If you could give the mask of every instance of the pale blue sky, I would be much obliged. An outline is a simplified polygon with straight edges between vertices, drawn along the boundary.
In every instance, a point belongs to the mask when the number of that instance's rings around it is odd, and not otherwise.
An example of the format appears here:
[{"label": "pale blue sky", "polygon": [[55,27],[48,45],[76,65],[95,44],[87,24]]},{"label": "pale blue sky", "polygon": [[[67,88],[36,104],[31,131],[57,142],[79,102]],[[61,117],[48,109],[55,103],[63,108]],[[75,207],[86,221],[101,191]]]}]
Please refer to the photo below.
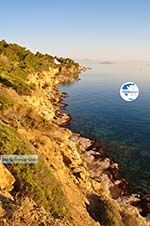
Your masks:
[{"label": "pale blue sky", "polygon": [[150,60],[150,0],[23,0],[6,0],[1,2],[0,7],[0,39],[5,39],[9,42],[16,42],[29,48],[34,51],[46,52],[53,55],[64,56],[69,56],[75,58],[85,58],[105,60]]}]

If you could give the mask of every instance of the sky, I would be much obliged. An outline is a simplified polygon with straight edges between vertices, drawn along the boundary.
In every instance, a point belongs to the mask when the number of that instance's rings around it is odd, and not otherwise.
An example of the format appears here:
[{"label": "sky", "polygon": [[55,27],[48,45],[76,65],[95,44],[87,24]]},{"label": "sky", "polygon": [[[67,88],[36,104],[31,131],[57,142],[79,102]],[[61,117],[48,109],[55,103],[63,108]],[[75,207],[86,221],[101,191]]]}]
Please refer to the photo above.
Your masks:
[{"label": "sky", "polygon": [[53,55],[60,56],[85,59],[112,60],[128,61],[135,60],[150,61],[150,0],[24,0],[6,0],[0,2],[0,39],[4,39],[10,42],[14,42],[22,45],[34,51],[39,51]]}]

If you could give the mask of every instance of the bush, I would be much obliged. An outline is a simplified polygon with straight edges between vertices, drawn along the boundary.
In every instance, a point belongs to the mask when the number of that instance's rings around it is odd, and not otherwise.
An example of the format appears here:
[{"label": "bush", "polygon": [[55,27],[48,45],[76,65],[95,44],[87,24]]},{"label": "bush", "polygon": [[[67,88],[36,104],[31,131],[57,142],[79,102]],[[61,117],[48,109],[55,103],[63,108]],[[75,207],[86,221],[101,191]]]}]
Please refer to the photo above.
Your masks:
[{"label": "bush", "polygon": [[12,106],[14,103],[12,99],[8,94],[1,90],[0,93],[0,110],[4,110]]}]

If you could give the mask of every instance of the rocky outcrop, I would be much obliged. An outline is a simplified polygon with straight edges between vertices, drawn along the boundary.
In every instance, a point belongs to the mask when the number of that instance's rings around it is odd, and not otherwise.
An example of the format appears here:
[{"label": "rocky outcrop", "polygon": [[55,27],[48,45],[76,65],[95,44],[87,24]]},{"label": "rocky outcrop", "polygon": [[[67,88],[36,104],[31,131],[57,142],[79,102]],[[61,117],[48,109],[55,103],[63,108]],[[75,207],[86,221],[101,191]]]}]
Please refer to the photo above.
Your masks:
[{"label": "rocky outcrop", "polygon": [[[8,169],[1,163],[0,164],[0,219],[4,217],[6,213],[5,208],[5,206],[12,202],[13,200],[13,196],[9,193],[12,191],[14,182],[15,182],[15,179]],[[0,225],[4,225],[2,224],[1,223],[1,219],[0,221]]]},{"label": "rocky outcrop", "polygon": [[1,163],[0,164],[0,190],[3,191],[8,191],[8,192],[12,190],[13,189],[13,185],[15,181],[15,179],[6,167]]}]

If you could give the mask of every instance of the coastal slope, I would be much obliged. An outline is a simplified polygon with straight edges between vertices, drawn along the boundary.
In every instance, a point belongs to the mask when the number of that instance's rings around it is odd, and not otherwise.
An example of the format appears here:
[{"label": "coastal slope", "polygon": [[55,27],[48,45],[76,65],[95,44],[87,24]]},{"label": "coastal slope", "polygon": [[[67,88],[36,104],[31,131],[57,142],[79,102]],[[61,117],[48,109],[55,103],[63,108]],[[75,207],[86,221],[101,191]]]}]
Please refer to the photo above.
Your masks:
[{"label": "coastal slope", "polygon": [[148,221],[139,214],[140,210],[130,203],[137,201],[139,197],[127,195],[124,185],[124,181],[119,178],[118,173],[118,165],[114,163],[109,159],[105,157],[101,144],[74,133],[62,126],[71,118],[67,114],[60,112],[63,105],[63,99],[67,94],[59,92],[59,87],[62,83],[76,80],[83,69],[79,64],[68,58],[54,57],[47,54],[42,54],[38,52],[35,54],[25,48],[15,44],[9,44],[4,40],[0,42],[0,151],[1,155],[38,155],[38,164],[0,164],[0,225],[23,226],[28,225],[43,226],[41,225],[62,226],[97,226],[101,225],[106,226],[143,226],[150,225]]}]

